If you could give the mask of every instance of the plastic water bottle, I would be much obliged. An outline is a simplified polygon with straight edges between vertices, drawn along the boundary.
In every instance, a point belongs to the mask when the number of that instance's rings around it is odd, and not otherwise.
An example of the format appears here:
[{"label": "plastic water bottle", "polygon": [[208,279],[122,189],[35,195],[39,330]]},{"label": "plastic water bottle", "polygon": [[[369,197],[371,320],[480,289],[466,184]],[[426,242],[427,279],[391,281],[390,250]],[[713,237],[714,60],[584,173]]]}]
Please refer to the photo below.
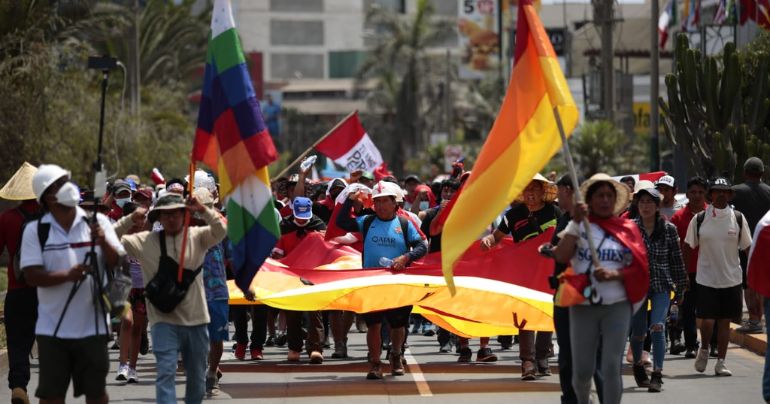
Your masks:
[{"label": "plastic water bottle", "polygon": [[393,260],[389,258],[385,257],[381,257],[379,260],[379,262],[380,266],[386,268],[390,268],[393,262]]},{"label": "plastic water bottle", "polygon": [[308,169],[314,164],[317,159],[317,155],[312,155],[307,157],[301,162],[300,167],[302,171],[306,171]]},{"label": "plastic water bottle", "polygon": [[670,307],[670,319],[672,323],[676,323],[678,320],[679,309],[678,305],[674,304]]}]

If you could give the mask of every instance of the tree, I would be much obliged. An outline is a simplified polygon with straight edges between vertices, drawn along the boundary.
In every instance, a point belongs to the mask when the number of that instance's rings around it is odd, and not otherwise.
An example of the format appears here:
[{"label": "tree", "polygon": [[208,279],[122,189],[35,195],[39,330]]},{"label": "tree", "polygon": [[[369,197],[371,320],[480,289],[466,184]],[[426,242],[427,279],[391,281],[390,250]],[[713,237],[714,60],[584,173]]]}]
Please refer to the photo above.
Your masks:
[{"label": "tree", "polygon": [[427,146],[431,123],[428,116],[437,103],[432,99],[446,68],[446,63],[442,58],[432,57],[428,52],[428,48],[439,43],[455,29],[452,22],[435,18],[433,4],[427,0],[417,0],[415,13],[406,18],[390,10],[375,6],[367,10],[366,21],[367,25],[373,26],[376,34],[371,37],[375,42],[358,74],[359,80],[374,79],[377,83],[376,88],[368,100],[372,106],[384,112],[385,120],[392,123],[394,136],[389,160],[396,174],[403,173],[405,158]]},{"label": "tree", "polygon": [[586,178],[597,172],[618,173],[621,165],[619,157],[628,141],[625,134],[608,121],[601,120],[584,122],[576,134],[569,140],[573,157],[578,168]]}]

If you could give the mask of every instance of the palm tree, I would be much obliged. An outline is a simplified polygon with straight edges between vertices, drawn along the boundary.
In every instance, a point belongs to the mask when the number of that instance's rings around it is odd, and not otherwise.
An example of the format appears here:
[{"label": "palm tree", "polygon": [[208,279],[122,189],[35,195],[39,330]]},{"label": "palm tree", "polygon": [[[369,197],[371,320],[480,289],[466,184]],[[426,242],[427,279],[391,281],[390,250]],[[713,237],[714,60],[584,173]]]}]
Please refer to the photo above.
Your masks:
[{"label": "palm tree", "polygon": [[428,53],[428,49],[441,41],[455,29],[453,21],[435,19],[433,3],[427,0],[418,0],[415,13],[405,18],[390,10],[375,6],[367,10],[366,23],[376,28],[373,37],[375,44],[358,73],[359,80],[374,78],[378,83],[369,98],[370,105],[385,112],[386,119],[393,121],[394,138],[391,162],[394,170],[398,174],[402,174],[405,157],[414,155],[415,151],[424,149],[427,144],[426,112],[437,104],[429,99],[438,81],[437,75],[446,68],[436,68],[443,58],[435,58]]}]

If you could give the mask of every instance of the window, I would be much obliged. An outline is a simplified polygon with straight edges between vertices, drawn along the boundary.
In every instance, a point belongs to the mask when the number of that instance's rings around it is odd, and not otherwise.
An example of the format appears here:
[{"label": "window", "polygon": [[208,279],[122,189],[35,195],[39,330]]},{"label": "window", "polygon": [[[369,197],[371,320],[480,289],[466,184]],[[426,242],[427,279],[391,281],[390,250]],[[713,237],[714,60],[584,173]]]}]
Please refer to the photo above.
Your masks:
[{"label": "window", "polygon": [[310,78],[324,78],[324,54],[305,54],[299,53],[295,54],[277,53],[270,54],[271,79],[287,79]]},{"label": "window", "polygon": [[287,12],[323,12],[324,8],[324,4],[323,0],[270,0],[270,11]]},{"label": "window", "polygon": [[329,53],[329,78],[354,78],[366,56],[366,51],[333,51]]},{"label": "window", "polygon": [[303,46],[324,45],[324,25],[322,20],[274,20],[270,20],[270,41],[271,45],[280,45]]}]

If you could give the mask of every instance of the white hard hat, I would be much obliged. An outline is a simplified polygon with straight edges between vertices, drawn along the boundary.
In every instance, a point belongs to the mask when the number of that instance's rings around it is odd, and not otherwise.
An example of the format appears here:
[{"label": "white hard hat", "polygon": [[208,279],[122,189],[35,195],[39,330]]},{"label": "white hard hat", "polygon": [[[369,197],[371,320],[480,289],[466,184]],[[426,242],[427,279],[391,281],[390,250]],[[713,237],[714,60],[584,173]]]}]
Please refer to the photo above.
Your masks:
[{"label": "white hard hat", "polygon": [[56,181],[63,177],[70,178],[70,172],[57,165],[50,164],[44,164],[39,167],[32,179],[32,183],[33,191],[38,202],[40,202],[45,191]]},{"label": "white hard hat", "polygon": [[397,199],[399,195],[399,186],[396,184],[384,181],[379,181],[373,188],[373,194],[372,198],[375,199],[379,197],[391,196]]}]

